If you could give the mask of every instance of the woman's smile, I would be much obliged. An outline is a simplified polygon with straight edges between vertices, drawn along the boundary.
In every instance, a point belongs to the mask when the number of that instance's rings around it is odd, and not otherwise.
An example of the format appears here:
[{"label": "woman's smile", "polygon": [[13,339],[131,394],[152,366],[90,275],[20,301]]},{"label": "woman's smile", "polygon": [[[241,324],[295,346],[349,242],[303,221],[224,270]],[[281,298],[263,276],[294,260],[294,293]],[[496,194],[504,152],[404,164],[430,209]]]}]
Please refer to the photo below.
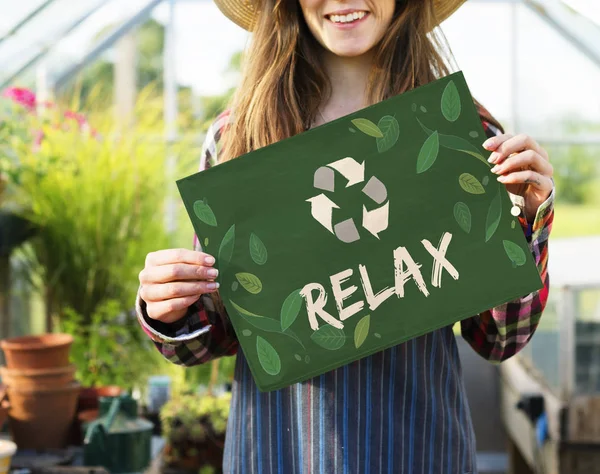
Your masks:
[{"label": "woman's smile", "polygon": [[369,16],[369,11],[346,9],[345,10],[341,10],[325,15],[325,17],[333,27],[344,30],[355,28],[364,23]]}]

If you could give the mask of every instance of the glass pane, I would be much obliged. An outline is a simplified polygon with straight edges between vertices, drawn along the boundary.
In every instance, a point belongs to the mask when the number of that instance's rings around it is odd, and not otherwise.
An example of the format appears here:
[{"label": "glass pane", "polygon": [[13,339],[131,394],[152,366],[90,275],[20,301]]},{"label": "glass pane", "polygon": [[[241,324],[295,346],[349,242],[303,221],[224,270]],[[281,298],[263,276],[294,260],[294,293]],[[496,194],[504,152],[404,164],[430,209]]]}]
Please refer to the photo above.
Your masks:
[{"label": "glass pane", "polygon": [[585,394],[600,393],[600,288],[577,291],[576,296],[576,337],[575,342],[576,346],[575,373],[575,390],[577,394]]},{"label": "glass pane", "polygon": [[556,394],[560,394],[559,363],[559,343],[560,323],[559,319],[560,297],[560,291],[550,292],[548,302],[538,327],[534,335],[528,344],[520,353],[521,356],[529,367],[542,378],[549,388],[553,390]]}]

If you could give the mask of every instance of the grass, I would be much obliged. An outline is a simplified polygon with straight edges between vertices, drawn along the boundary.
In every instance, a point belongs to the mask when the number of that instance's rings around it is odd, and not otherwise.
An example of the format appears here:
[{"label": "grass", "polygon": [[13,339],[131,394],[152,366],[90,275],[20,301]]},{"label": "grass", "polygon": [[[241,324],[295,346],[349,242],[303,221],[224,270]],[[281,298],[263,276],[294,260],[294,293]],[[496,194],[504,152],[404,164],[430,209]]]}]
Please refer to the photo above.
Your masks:
[{"label": "grass", "polygon": [[580,205],[564,204],[557,204],[555,208],[555,217],[552,231],[551,238],[561,238],[596,235],[600,235],[600,204],[593,204]]}]

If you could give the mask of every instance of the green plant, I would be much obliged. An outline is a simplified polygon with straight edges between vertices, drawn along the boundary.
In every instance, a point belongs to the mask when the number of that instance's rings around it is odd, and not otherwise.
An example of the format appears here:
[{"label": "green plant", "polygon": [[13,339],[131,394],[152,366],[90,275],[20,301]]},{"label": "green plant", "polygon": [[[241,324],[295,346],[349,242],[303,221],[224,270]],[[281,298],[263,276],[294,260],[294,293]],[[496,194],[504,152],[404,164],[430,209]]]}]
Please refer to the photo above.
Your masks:
[{"label": "green plant", "polygon": [[77,368],[77,379],[85,386],[117,385],[128,390],[144,384],[152,363],[152,356],[156,351],[150,340],[142,336],[132,315],[124,309],[122,304],[115,300],[106,300],[97,305],[89,324],[85,324],[81,315],[69,308],[64,310],[60,323],[59,330],[73,335],[74,341],[71,350],[71,359]]},{"label": "green plant", "polygon": [[[48,310],[53,319],[60,318],[66,307],[81,315],[87,325],[100,303],[108,299],[119,301],[125,307],[131,307],[137,290],[137,275],[148,252],[168,246],[168,237],[164,228],[164,206],[168,189],[166,175],[166,146],[163,142],[148,140],[144,134],[156,128],[162,119],[150,113],[134,127],[125,132],[118,129],[109,114],[95,114],[96,132],[76,133],[72,129],[44,124],[42,130],[44,137],[36,151],[25,143],[15,144],[14,149],[21,164],[20,180],[13,182],[16,198],[23,215],[38,227],[38,235],[32,242],[33,251],[29,255],[31,268],[41,272],[47,297]],[[79,120],[81,115],[71,112],[73,120]]]},{"label": "green plant", "polygon": [[231,400],[231,393],[226,393],[220,396],[206,395],[207,396],[187,395],[176,398],[168,402],[161,411],[160,416],[163,428],[163,435],[167,443],[165,454],[167,463],[174,466],[201,468],[205,469],[211,467],[217,472],[221,472],[222,457],[225,433]]}]

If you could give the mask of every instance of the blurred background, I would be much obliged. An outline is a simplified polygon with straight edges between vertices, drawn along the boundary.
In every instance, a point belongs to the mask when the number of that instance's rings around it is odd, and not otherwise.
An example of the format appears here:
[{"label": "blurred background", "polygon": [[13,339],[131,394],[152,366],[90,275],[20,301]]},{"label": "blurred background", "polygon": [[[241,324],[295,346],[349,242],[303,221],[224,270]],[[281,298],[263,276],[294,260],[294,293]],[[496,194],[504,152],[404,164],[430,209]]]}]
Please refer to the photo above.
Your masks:
[{"label": "blurred background", "polygon": [[[139,329],[132,308],[137,288],[137,275],[148,251],[170,247],[191,247],[193,230],[178,197],[174,181],[196,171],[203,137],[212,120],[225,108],[237,84],[248,33],[226,19],[210,0],[0,0],[0,261],[0,339],[33,334],[71,333],[70,357],[77,379],[95,401],[89,407],[78,398],[75,434],[59,447],[81,444],[87,422],[107,414],[98,401],[102,394],[129,393],[146,418],[154,421],[152,456],[163,466],[219,472],[233,358],[186,370],[163,361]],[[556,213],[550,247],[551,292],[548,306],[536,335],[523,352],[498,368],[481,360],[458,338],[478,442],[480,473],[600,473],[600,139],[600,6],[596,0],[470,0],[441,27],[475,97],[512,133],[529,133],[548,150],[555,170],[557,192]],[[1,405],[7,416],[16,395]]]}]

